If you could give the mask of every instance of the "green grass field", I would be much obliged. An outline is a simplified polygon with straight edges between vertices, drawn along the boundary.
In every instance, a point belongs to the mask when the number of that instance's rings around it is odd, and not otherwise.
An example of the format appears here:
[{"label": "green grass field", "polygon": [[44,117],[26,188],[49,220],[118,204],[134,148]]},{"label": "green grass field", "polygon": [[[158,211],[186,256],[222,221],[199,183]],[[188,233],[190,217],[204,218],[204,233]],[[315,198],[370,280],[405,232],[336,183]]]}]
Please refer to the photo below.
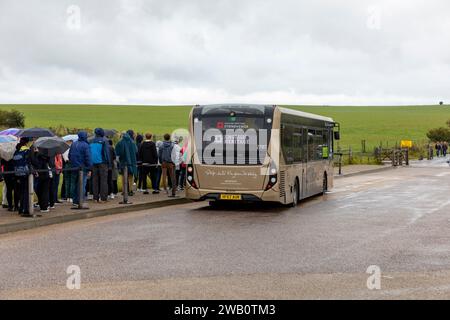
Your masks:
[{"label": "green grass field", "polygon": [[[392,146],[401,139],[409,139],[419,142],[425,142],[427,130],[434,127],[445,126],[445,122],[450,118],[450,106],[402,106],[380,107],[328,106],[288,106],[295,109],[332,117],[341,124],[342,139],[340,143],[343,149],[350,145],[356,150],[361,150],[361,140],[366,140],[368,150],[381,143]],[[56,127],[60,125],[72,128],[93,128],[97,127],[112,128],[119,130],[133,129],[139,133],[150,132],[160,135],[178,128],[186,128],[190,107],[182,106],[115,106],[93,105],[0,105],[0,109],[15,109],[24,113],[26,117],[26,127]]]}]

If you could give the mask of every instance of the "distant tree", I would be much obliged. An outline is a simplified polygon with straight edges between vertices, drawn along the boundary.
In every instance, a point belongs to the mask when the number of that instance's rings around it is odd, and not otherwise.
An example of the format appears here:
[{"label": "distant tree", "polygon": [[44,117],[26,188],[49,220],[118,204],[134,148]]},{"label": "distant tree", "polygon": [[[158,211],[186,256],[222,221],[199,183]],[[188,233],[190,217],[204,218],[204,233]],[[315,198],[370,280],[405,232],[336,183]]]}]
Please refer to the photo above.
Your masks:
[{"label": "distant tree", "polygon": [[427,132],[427,136],[430,140],[435,142],[438,141],[450,141],[450,128],[441,127],[439,128],[432,129]]},{"label": "distant tree", "polygon": [[441,101],[440,100],[439,105],[443,105],[444,103],[445,102]]},{"label": "distant tree", "polygon": [[25,118],[24,114],[16,110],[7,111],[5,110],[0,110],[0,126],[10,128],[23,128],[25,125]]}]

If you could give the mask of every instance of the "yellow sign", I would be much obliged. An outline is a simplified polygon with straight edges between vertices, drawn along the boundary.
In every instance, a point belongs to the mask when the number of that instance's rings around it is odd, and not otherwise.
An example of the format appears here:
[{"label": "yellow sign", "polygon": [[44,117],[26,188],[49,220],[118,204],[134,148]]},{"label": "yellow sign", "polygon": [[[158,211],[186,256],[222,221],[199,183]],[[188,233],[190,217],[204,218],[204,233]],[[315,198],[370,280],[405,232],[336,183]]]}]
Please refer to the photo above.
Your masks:
[{"label": "yellow sign", "polygon": [[402,140],[400,146],[401,144],[401,148],[411,148],[412,146],[412,141],[410,140]]}]

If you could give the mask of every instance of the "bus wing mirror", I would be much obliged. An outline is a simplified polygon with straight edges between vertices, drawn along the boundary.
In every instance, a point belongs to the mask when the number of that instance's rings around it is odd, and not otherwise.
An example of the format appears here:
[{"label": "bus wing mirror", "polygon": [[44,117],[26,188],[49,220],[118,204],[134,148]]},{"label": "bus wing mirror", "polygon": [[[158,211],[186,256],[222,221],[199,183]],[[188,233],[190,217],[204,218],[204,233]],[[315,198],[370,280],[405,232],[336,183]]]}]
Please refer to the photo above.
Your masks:
[{"label": "bus wing mirror", "polygon": [[340,140],[340,132],[339,131],[335,131],[334,134],[334,139],[336,140]]}]

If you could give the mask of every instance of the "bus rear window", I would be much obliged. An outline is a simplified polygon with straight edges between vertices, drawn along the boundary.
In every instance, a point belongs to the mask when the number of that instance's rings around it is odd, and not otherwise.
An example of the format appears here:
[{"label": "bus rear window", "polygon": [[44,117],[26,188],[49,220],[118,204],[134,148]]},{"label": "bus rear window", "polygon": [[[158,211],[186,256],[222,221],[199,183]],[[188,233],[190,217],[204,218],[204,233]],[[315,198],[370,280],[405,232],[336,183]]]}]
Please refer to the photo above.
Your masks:
[{"label": "bus rear window", "polygon": [[199,155],[202,155],[202,162],[205,164],[230,165],[259,165],[263,163],[267,153],[267,148],[269,143],[272,119],[261,116],[249,116],[237,115],[235,116],[205,116],[195,124],[196,137],[197,147],[202,146],[202,150],[197,150]]}]

